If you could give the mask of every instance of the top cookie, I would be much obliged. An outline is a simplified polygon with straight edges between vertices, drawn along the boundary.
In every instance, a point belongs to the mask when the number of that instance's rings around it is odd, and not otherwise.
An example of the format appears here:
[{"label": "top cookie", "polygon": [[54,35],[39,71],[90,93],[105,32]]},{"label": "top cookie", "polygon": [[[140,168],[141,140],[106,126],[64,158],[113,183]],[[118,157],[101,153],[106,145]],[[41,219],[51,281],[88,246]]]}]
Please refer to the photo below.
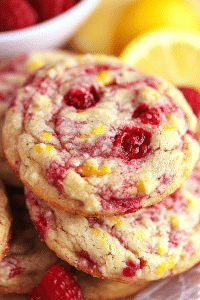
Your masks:
[{"label": "top cookie", "polygon": [[117,58],[99,55],[83,55],[67,59],[55,64],[49,65],[35,72],[24,87],[17,90],[9,106],[3,131],[3,145],[5,154],[9,162],[19,175],[24,184],[37,195],[47,201],[49,205],[65,211],[76,212],[85,216],[108,216],[129,213],[158,202],[176,190],[189,176],[199,156],[199,144],[193,132],[196,126],[196,118],[180,91],[161,78],[144,74],[132,67],[123,63]]}]

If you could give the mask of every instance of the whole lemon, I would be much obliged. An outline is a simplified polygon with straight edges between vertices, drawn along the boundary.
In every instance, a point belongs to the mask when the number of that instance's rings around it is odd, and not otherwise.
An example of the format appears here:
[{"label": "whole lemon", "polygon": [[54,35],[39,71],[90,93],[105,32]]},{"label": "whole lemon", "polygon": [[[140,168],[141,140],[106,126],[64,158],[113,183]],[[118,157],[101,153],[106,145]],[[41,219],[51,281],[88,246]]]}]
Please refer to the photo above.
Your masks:
[{"label": "whole lemon", "polygon": [[134,38],[141,34],[154,29],[159,29],[164,28],[188,31],[200,31],[200,18],[198,14],[192,6],[187,2],[183,0],[133,0],[132,3],[123,10],[114,27],[113,40],[113,52],[115,55],[119,55],[123,48]]}]

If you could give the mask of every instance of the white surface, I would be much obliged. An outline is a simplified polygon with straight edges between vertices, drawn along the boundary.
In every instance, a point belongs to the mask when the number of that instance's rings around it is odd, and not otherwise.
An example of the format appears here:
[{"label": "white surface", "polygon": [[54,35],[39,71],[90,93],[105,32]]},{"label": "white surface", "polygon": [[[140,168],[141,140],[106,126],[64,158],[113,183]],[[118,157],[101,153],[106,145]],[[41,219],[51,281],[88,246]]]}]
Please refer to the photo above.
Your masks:
[{"label": "white surface", "polygon": [[45,49],[56,48],[61,47],[68,40],[81,24],[92,12],[100,0],[82,0],[72,8],[58,16],[51,19],[27,28],[19,30],[7,32],[0,33],[0,61],[5,60],[20,52],[24,52],[29,51]]}]

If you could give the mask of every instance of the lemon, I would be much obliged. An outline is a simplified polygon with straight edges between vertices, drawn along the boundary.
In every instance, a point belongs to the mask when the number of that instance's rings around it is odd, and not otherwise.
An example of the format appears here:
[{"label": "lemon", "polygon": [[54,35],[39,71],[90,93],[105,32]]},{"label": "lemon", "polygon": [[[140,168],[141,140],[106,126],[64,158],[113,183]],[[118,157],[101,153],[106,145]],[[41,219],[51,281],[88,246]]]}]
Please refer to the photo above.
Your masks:
[{"label": "lemon", "polygon": [[151,30],[165,28],[177,30],[182,30],[193,31],[195,32],[200,31],[200,24],[199,15],[194,8],[194,7],[184,0],[135,0],[123,10],[119,18],[117,19],[114,31],[113,46],[113,50],[114,54],[118,55],[124,47],[126,45],[134,38],[146,32]]},{"label": "lemon", "polygon": [[139,68],[145,73],[159,75],[176,85],[183,85],[192,86],[200,89],[200,34],[180,31],[168,30],[156,30],[144,34],[131,42],[122,52],[120,56],[122,60]]},{"label": "lemon", "polygon": [[98,53],[111,54],[112,49],[112,45],[113,27],[122,10],[134,0],[100,0],[99,4],[95,10],[74,35],[70,43],[72,48],[75,52],[88,53],[88,52],[93,53]]}]

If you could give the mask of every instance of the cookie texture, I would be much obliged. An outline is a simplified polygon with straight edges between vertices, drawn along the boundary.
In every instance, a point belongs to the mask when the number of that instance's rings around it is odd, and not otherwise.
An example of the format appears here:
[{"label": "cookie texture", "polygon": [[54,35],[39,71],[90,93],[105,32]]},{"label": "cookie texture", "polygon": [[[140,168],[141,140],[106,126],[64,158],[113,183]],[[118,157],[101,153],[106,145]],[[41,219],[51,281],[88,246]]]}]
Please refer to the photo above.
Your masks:
[{"label": "cookie texture", "polygon": [[[200,191],[199,186],[200,174],[199,163],[193,171],[189,179],[177,191],[153,206],[144,208],[134,213],[128,214],[124,216],[104,217],[99,218],[93,217],[88,218],[68,212],[62,212],[56,209],[51,208],[41,199],[26,189],[26,195],[27,203],[31,217],[40,235],[52,250],[56,252],[58,256],[67,261],[72,265],[79,269],[98,277],[115,280],[127,283],[134,283],[150,281],[174,275],[183,271],[193,266],[199,260],[200,234],[199,220],[200,212]],[[47,221],[41,223],[41,216]]]},{"label": "cookie texture", "polygon": [[9,198],[11,203],[11,208],[13,216],[12,227],[12,236],[10,241],[8,250],[2,261],[0,263],[0,293],[10,294],[11,293],[28,293],[34,286],[40,282],[42,277],[51,266],[59,261],[59,260],[55,253],[49,249],[45,243],[41,240],[30,219],[25,203],[24,194],[15,191]]},{"label": "cookie texture", "polygon": [[[15,56],[9,60],[0,65],[0,132],[2,132],[2,128],[5,116],[5,113],[13,94],[16,90],[18,88],[24,84],[27,79],[29,75],[37,69],[42,67],[43,65],[53,61],[58,61],[63,58],[72,55],[64,51],[47,51],[41,51],[19,54]],[[12,170],[7,163],[2,151],[2,139],[0,135],[0,178],[2,178],[5,183],[17,186],[22,186],[21,182],[16,175]]]},{"label": "cookie texture", "polygon": [[0,180],[0,262],[1,262],[6,253],[8,248],[8,244],[10,239],[10,235],[11,227],[12,217],[9,205],[8,200],[3,183]]},{"label": "cookie texture", "polygon": [[34,73],[25,86],[17,90],[13,97],[8,110],[3,131],[3,144],[4,152],[9,162],[25,185],[37,195],[59,210],[76,212],[84,216],[106,216],[121,215],[133,212],[156,203],[175,191],[189,176],[199,156],[199,143],[193,131],[196,126],[196,118],[180,91],[165,81],[157,77],[143,74],[136,69],[124,64],[117,58],[98,55],[81,55],[45,67]]}]

